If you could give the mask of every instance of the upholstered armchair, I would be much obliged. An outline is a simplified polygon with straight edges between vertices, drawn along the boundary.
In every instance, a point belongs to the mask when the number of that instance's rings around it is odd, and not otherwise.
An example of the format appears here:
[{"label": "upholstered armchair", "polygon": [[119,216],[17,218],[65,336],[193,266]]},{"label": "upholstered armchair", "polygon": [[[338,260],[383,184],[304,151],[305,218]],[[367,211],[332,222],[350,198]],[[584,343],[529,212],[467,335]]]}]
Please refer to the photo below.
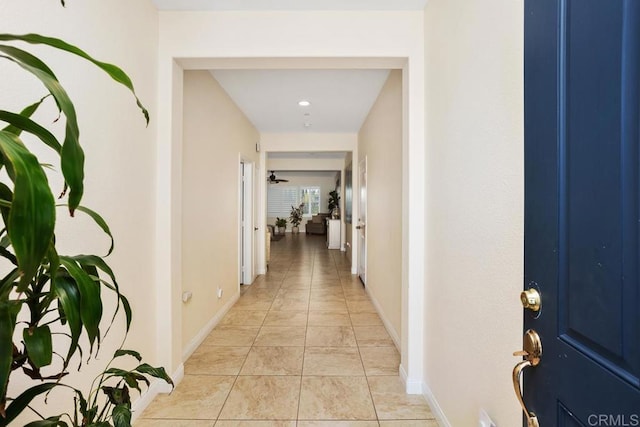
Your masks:
[{"label": "upholstered armchair", "polygon": [[322,234],[322,235],[326,234],[326,219],[330,215],[327,213],[319,213],[318,215],[313,215],[311,219],[306,222],[305,226],[306,234]]}]

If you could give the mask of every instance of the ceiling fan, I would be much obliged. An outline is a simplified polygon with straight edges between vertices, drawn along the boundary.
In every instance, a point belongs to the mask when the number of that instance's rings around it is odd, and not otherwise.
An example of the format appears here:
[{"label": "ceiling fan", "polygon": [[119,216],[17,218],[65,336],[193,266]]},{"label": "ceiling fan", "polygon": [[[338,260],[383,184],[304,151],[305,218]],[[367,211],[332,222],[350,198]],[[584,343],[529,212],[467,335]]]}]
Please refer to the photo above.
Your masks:
[{"label": "ceiling fan", "polygon": [[275,171],[271,171],[271,175],[267,178],[268,183],[271,184],[277,184],[281,182],[289,182],[289,180],[283,179],[278,179],[275,174]]}]

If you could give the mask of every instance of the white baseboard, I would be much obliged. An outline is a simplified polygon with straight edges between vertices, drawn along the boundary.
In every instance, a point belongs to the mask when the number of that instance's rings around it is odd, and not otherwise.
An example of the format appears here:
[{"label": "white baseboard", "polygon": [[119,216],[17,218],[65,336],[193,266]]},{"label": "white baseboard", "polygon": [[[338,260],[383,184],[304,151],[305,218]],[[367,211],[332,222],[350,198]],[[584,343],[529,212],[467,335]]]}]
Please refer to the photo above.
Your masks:
[{"label": "white baseboard", "polygon": [[[132,421],[135,422],[158,394],[169,394],[172,390],[171,385],[159,379],[155,379],[151,383],[149,387],[132,405]],[[171,377],[173,382],[175,387],[180,383],[184,376],[184,365],[182,363]]]},{"label": "white baseboard", "polygon": [[[181,363],[176,370],[171,376],[175,388],[183,379],[185,374],[184,369],[184,363]],[[161,393],[167,394],[172,392],[173,388],[172,386],[163,382],[161,384],[162,388],[160,390]]]},{"label": "white baseboard", "polygon": [[385,328],[391,337],[393,341],[398,352],[401,352],[401,344],[400,337],[384,314],[380,304],[374,296],[369,290],[369,288],[365,286],[365,290],[378,314],[382,321]]},{"label": "white baseboard", "polygon": [[186,346],[183,351],[183,361],[186,361],[206,338],[213,329],[222,319],[235,303],[236,303],[240,296],[238,291],[213,317]]},{"label": "white baseboard", "polygon": [[451,427],[451,425],[444,413],[442,409],[439,405],[435,397],[429,387],[423,381],[422,385],[423,393],[422,393],[424,397],[427,401],[431,409],[431,411],[435,417],[440,427]]},{"label": "white baseboard", "polygon": [[406,393],[415,395],[418,394],[423,394],[423,382],[419,380],[409,379],[404,366],[400,363],[399,370],[399,374],[405,386]]}]

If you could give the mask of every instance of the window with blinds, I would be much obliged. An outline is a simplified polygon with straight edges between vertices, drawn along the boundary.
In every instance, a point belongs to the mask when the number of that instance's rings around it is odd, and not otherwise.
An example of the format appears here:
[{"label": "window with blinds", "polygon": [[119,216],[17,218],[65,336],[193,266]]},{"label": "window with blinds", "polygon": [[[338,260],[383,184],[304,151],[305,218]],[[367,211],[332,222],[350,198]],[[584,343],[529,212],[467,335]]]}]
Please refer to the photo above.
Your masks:
[{"label": "window with blinds", "polygon": [[290,214],[292,206],[297,206],[301,203],[305,203],[303,211],[303,216],[310,216],[316,214],[320,211],[320,187],[316,186],[293,186],[269,185],[267,196],[267,217],[275,217],[288,218]]}]

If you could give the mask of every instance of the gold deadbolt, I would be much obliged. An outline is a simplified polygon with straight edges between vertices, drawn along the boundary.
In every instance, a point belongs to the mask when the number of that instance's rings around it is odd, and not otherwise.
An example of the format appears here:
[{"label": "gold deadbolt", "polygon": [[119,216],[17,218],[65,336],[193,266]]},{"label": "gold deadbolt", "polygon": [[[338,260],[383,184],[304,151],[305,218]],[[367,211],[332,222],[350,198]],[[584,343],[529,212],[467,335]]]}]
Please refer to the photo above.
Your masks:
[{"label": "gold deadbolt", "polygon": [[541,309],[541,297],[539,291],[533,288],[529,289],[521,292],[520,297],[523,307],[532,311],[537,312]]}]

